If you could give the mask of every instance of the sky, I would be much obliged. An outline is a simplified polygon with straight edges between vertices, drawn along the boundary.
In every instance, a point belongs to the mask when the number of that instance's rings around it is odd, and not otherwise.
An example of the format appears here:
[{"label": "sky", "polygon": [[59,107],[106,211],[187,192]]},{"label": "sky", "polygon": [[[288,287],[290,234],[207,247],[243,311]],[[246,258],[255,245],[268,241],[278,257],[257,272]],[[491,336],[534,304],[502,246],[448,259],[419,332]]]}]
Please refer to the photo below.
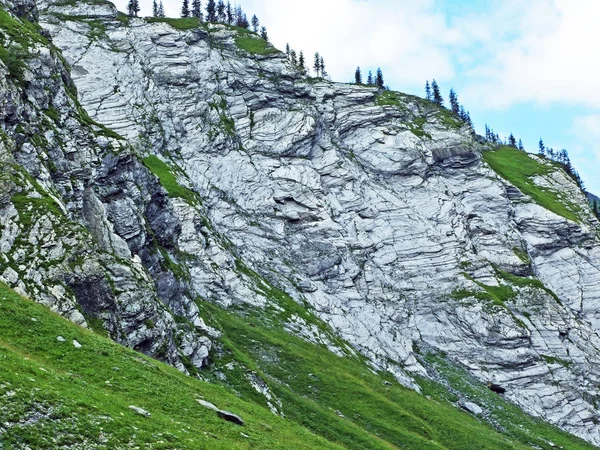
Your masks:
[{"label": "sky", "polygon": [[[568,150],[575,168],[579,171],[589,191],[600,195],[600,50],[600,0],[245,0],[240,3],[249,18],[255,13],[268,31],[271,42],[281,50],[287,43],[298,52],[303,49],[305,55],[322,54],[332,81],[349,82],[353,80],[356,67],[360,66],[363,74],[382,68],[386,85],[392,89],[423,96],[425,80],[436,79],[446,100],[451,87],[457,92],[459,100],[470,113],[477,131],[482,134],[486,123],[503,138],[511,133],[523,141],[527,151],[536,152],[540,137],[551,148]],[[167,16],[179,17],[181,1],[163,0]],[[140,0],[141,15],[150,15],[152,0]],[[116,0],[117,7],[125,12],[127,0]]]}]

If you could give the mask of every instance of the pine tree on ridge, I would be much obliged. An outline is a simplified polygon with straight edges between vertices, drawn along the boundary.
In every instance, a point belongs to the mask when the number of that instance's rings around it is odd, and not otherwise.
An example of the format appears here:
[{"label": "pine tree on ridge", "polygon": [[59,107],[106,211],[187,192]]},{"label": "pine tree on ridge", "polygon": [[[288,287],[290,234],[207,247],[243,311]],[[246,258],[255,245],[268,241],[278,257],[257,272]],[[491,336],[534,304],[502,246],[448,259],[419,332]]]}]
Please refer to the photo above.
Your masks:
[{"label": "pine tree on ridge", "polygon": [[186,18],[190,16],[189,1],[190,0],[183,0],[181,12],[181,16],[182,18]]},{"label": "pine tree on ridge", "polygon": [[362,76],[360,68],[358,66],[355,72],[355,84],[359,85],[362,84]]}]

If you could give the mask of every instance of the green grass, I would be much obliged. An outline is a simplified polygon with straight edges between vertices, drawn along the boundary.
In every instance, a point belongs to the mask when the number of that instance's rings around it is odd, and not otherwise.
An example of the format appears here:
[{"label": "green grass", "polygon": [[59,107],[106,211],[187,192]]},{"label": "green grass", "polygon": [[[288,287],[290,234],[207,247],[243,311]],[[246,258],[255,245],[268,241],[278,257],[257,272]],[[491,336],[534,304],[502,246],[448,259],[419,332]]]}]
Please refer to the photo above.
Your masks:
[{"label": "green grass", "polygon": [[145,19],[147,23],[166,23],[176,29],[181,31],[185,31],[200,28],[201,24],[198,19],[194,17],[182,18],[168,18],[150,17]]},{"label": "green grass", "polygon": [[[222,330],[224,346],[219,359],[215,361],[216,371],[226,374],[226,384],[243,396],[264,404],[265,400],[243,381],[245,374],[252,372],[266,380],[271,390],[282,402],[282,411],[289,420],[295,421],[319,435],[348,449],[386,449],[391,448],[414,449],[523,449],[535,444],[547,449],[546,439],[570,443],[568,448],[592,448],[581,441],[548,425],[527,416],[516,407],[505,402],[496,395],[493,405],[510,411],[510,417],[497,416],[513,427],[515,432],[504,435],[448,402],[455,399],[444,387],[428,380],[428,386],[437,392],[436,400],[431,400],[399,385],[389,374],[371,372],[361,357],[342,357],[334,355],[323,345],[312,344],[285,331],[281,323],[257,309],[224,310],[207,302],[200,302],[201,314]],[[524,423],[533,428],[535,432],[517,429],[517,423]],[[478,383],[476,391],[486,395],[489,391],[482,383]],[[216,374],[212,380],[220,383]]]},{"label": "green grass", "polygon": [[13,17],[4,9],[0,6],[0,59],[7,67],[11,76],[21,85],[25,85],[24,78],[24,71],[26,67],[25,61],[29,58],[29,49],[36,43],[48,44],[47,40],[40,34],[38,26],[24,19],[20,20]]},{"label": "green grass", "polygon": [[571,221],[578,221],[578,207],[562,197],[560,193],[537,185],[533,181],[534,176],[545,176],[557,170],[554,166],[542,164],[530,158],[528,154],[511,147],[502,147],[496,150],[483,152],[483,158],[490,167],[503,178],[512,184],[525,194],[529,196],[539,205]]},{"label": "green grass", "polygon": [[35,43],[40,43],[48,46],[48,40],[40,34],[40,27],[36,24],[32,23],[25,19],[17,19],[10,15],[4,8],[0,7],[0,31],[4,41],[4,37],[7,37],[16,44],[24,48],[30,47]]},{"label": "green grass", "polygon": [[426,137],[431,138],[430,134],[424,131],[423,127],[427,120],[425,115],[435,114],[445,127],[453,129],[459,129],[465,124],[457,115],[443,107],[439,107],[434,103],[418,97],[388,90],[379,92],[375,100],[376,105],[381,106],[391,106],[406,110],[406,103],[411,102],[415,102],[418,106],[421,116],[416,118],[408,125],[411,131],[418,137]]},{"label": "green grass", "polygon": [[237,47],[251,54],[264,56],[279,53],[279,51],[268,42],[256,34],[242,28],[236,27],[237,33],[235,40]]},{"label": "green grass", "polygon": [[[0,436],[0,448],[57,448],[63,445],[76,445],[80,448],[120,448],[131,447],[161,449],[241,449],[339,448],[310,432],[293,421],[280,418],[264,408],[240,398],[223,388],[184,375],[173,368],[118,345],[103,337],[80,328],[52,313],[44,307],[21,297],[0,283],[0,424],[11,424]],[[215,413],[198,405],[197,398],[202,398],[241,416],[247,424],[243,427],[219,419]],[[141,417],[129,409],[130,404],[151,412],[150,418]],[[73,338],[83,345],[78,350],[72,345]],[[58,342],[57,336],[63,336],[67,342]]]},{"label": "green grass", "polygon": [[388,106],[403,107],[404,102],[400,93],[388,90],[386,90],[379,93],[376,97],[375,101],[376,105],[381,106]]},{"label": "green grass", "polygon": [[158,177],[160,183],[168,193],[170,197],[182,198],[184,200],[189,204],[193,206],[201,203],[199,195],[186,187],[180,185],[171,167],[155,155],[152,155],[142,159],[147,168]]},{"label": "green grass", "polygon": [[[188,377],[164,364],[120,346],[102,336],[80,328],[39,305],[21,297],[0,282],[0,423],[10,425],[0,437],[0,445],[8,448],[25,445],[35,448],[53,448],[63,445],[78,445],[83,448],[120,448],[128,446],[159,449],[270,449],[283,448],[320,449],[335,448],[358,449],[525,449],[535,445],[548,450],[547,439],[571,449],[593,448],[576,438],[529,417],[463,373],[448,367],[444,375],[468,393],[481,405],[492,409],[501,426],[509,431],[504,435],[449,403],[453,397],[442,386],[427,380],[422,383],[431,400],[397,384],[390,375],[373,373],[361,357],[336,357],[323,345],[312,344],[285,331],[278,319],[259,310],[225,310],[206,302],[199,302],[202,316],[224,331],[222,351],[213,354],[214,365],[211,372],[200,372],[201,377],[224,383],[216,372],[225,373],[227,388]],[[250,372],[266,380],[271,390],[282,402],[283,419],[264,407],[265,399],[244,381]],[[241,416],[247,422],[243,428],[224,421],[195,402],[200,397]],[[130,404],[151,412],[150,418],[139,416],[129,409]],[[74,348],[73,339],[82,344],[82,348]]]},{"label": "green grass", "polygon": [[[581,449],[591,449],[595,447],[556,428],[551,426],[539,419],[534,418],[525,414],[516,406],[505,401],[502,397],[488,389],[462,368],[452,363],[439,354],[426,354],[425,359],[447,383],[447,388],[464,395],[471,401],[483,407],[494,421],[506,431],[503,432],[515,442],[523,443],[527,448],[538,448],[546,450],[561,448],[572,450]],[[434,400],[442,402],[449,398],[447,389],[428,379],[421,379],[419,383],[425,395],[431,396]],[[550,446],[549,442],[555,443],[556,447]],[[491,448],[484,446],[480,448]]]}]

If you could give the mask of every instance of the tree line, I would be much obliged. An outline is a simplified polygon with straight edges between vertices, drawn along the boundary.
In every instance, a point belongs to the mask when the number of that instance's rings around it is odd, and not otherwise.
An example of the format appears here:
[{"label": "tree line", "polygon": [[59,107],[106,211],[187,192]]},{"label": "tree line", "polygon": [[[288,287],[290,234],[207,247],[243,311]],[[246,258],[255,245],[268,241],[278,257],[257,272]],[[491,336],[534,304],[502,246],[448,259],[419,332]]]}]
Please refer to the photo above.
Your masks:
[{"label": "tree line", "polygon": [[[309,63],[306,59],[303,51],[297,52],[287,44],[286,44],[285,52],[289,62],[302,72],[307,74],[309,71]],[[328,79],[329,75],[326,69],[324,58],[318,51],[314,55],[312,68],[317,78],[323,78]]]},{"label": "tree line", "polygon": [[545,158],[560,164],[568,175],[574,180],[575,180],[582,190],[584,190],[584,184],[578,172],[576,171],[571,162],[567,150],[563,148],[560,151],[556,151],[552,148],[545,145],[541,137],[538,146],[538,154]]},{"label": "tree line", "polygon": [[203,10],[201,0],[192,0],[191,7],[189,0],[183,0],[181,10],[181,18],[194,17],[201,21],[205,21],[209,23],[220,23],[247,29],[251,28],[256,33],[260,33],[264,40],[268,40],[266,27],[260,26],[260,22],[257,16],[253,15],[249,22],[246,14],[240,5],[232,6],[230,0],[226,3],[222,0],[217,1],[213,0],[208,0],[204,13]]},{"label": "tree line", "polygon": [[[458,100],[458,95],[452,87],[449,92],[449,109],[464,122],[473,128],[473,123],[470,114]],[[438,84],[434,78],[431,84],[426,79],[425,90],[425,99],[434,103],[441,107],[445,107],[445,102]]]},{"label": "tree line", "polygon": [[360,67],[357,67],[355,73],[355,84],[360,85],[375,86],[381,89],[388,89],[385,85],[382,69],[380,68],[377,69],[375,77],[373,76],[372,71],[369,70],[367,78],[365,84],[363,81],[362,72]]},{"label": "tree line", "polygon": [[[232,6],[230,1],[224,2],[224,0],[208,0],[205,8],[203,9],[201,0],[189,0],[183,0],[181,8],[181,18],[187,18],[192,17],[196,18],[201,22],[216,23],[220,23],[252,30],[260,35],[263,39],[268,41],[268,34],[265,26],[261,26],[258,17],[254,14],[249,21],[247,16],[240,5]],[[165,12],[162,0],[153,0],[153,6],[152,13],[154,17],[165,17]],[[140,10],[139,4],[139,0],[129,0],[128,5],[128,12],[130,16],[137,17]]]}]

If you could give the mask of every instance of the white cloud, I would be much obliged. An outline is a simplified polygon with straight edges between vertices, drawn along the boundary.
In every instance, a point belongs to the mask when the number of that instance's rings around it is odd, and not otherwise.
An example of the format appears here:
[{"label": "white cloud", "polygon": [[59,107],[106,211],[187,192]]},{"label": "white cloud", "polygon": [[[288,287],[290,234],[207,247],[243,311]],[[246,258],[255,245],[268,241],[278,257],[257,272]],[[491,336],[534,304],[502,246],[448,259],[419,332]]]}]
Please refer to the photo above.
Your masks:
[{"label": "white cloud", "polygon": [[[526,102],[535,102],[540,104],[565,103],[595,106],[600,105],[600,54],[595,47],[600,40],[600,2],[587,0],[555,0],[519,1],[515,0],[509,2],[489,19],[488,29],[495,31],[494,35],[485,37],[480,41],[487,55],[466,74],[472,80],[464,94],[467,99],[483,99],[489,108],[503,108]],[[506,12],[512,10],[513,21],[507,17]],[[497,28],[504,27],[504,32]]]}]

